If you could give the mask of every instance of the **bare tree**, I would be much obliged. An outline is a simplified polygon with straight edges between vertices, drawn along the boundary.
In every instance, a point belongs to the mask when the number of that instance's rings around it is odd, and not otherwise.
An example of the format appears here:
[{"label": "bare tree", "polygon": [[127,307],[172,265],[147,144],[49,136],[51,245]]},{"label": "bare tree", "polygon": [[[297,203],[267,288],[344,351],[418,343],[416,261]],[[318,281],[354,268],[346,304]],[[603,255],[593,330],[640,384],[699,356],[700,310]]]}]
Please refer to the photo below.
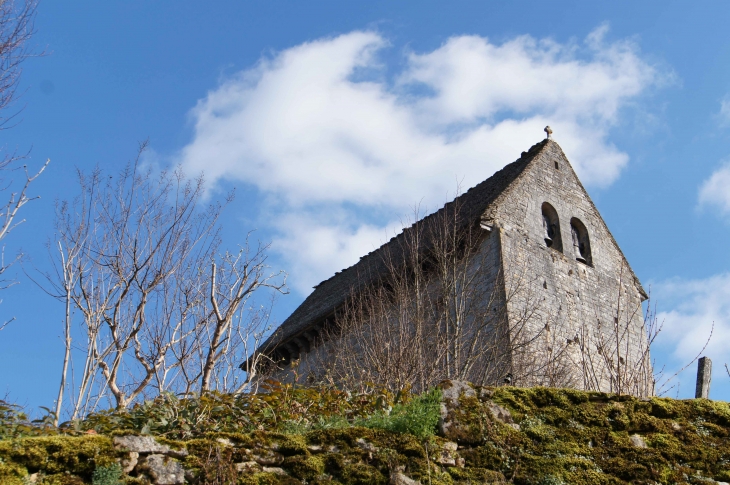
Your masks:
[{"label": "bare tree", "polygon": [[[63,330],[64,356],[61,371],[61,375],[54,413],[54,425],[58,426],[59,418],[63,407],[64,397],[67,386],[68,369],[71,361],[72,345],[72,334],[73,294],[78,281],[79,274],[77,264],[77,259],[84,239],[75,238],[79,243],[72,247],[63,246],[67,240],[58,240],[56,249],[48,243],[48,249],[53,252],[57,249],[57,254],[53,254],[51,258],[54,275],[47,274],[46,278],[49,284],[50,291],[40,285],[48,293],[64,303],[64,320]],[[66,213],[62,208],[61,213]],[[83,227],[79,228],[83,232]]]},{"label": "bare tree", "polygon": [[72,251],[60,260],[73,261],[75,278],[71,298],[75,307],[81,313],[87,340],[87,364],[81,377],[83,394],[77,400],[75,414],[93,397],[89,388],[93,374],[100,371],[104,381],[102,388],[96,390],[97,396],[109,392],[118,408],[125,407],[145,390],[164,363],[170,347],[190,333],[184,326],[185,314],[195,302],[185,302],[182,308],[173,305],[174,312],[164,311],[178,295],[171,286],[178,274],[195,268],[196,264],[217,248],[219,239],[216,227],[221,205],[213,205],[205,211],[196,211],[204,180],[186,181],[180,170],[156,176],[139,168],[139,155],[135,161],[117,176],[104,177],[99,169],[87,177],[79,172],[82,195],[75,208],[82,213],[60,219],[59,233],[62,247]]},{"label": "bare tree", "polygon": [[181,340],[171,348],[170,368],[176,372],[169,379],[170,387],[183,394],[213,390],[239,393],[252,383],[250,368],[241,369],[240,364],[251,352],[256,350],[271,327],[270,323],[271,311],[277,295],[286,294],[286,274],[282,271],[271,271],[267,264],[267,253],[269,245],[260,243],[253,249],[249,243],[250,233],[237,253],[226,252],[216,255],[210,255],[210,273],[199,271],[195,285],[201,293],[194,298],[190,321],[195,328],[189,338]]},{"label": "bare tree", "polygon": [[[12,126],[11,121],[17,116],[17,112],[8,114],[8,109],[18,98],[18,86],[24,61],[32,55],[28,43],[34,33],[34,23],[37,4],[35,0],[16,1],[10,0],[0,0],[0,130],[6,129]],[[26,165],[20,166],[18,162],[25,157],[12,153],[0,158],[0,192],[8,193],[5,203],[0,206],[0,244],[19,225],[26,221],[18,219],[19,210],[30,201],[40,197],[28,197],[28,188],[47,167],[49,160],[34,174],[28,170]],[[16,283],[16,281],[5,277],[7,270],[20,259],[20,254],[6,262],[4,243],[0,251],[0,289],[4,289]],[[23,171],[25,180],[20,190],[13,189],[13,174],[19,171]],[[1,330],[13,319],[0,324]]]},{"label": "bare tree", "polygon": [[[265,244],[252,249],[247,243],[236,253],[218,253],[220,243],[218,219],[224,204],[216,203],[202,207],[203,179],[187,180],[180,170],[156,174],[140,167],[140,157],[147,143],[142,144],[136,160],[117,175],[105,176],[99,168],[88,175],[79,171],[80,194],[74,201],[57,203],[56,226],[57,240],[49,244],[55,270],[45,274],[47,291],[65,304],[65,354],[56,408],[59,416],[66,392],[70,393],[69,414],[73,420],[97,408],[106,398],[122,409],[137,399],[150,398],[167,391],[187,393],[240,386],[242,373],[234,363],[234,354],[258,341],[271,313],[259,305],[259,289],[285,293],[285,273],[268,271]],[[77,316],[83,335],[74,346],[72,322]],[[83,355],[83,366],[73,373],[73,355]]]},{"label": "bare tree", "polygon": [[[19,192],[11,192],[8,197],[7,202],[0,209],[0,244],[3,244],[0,250],[0,289],[6,289],[18,282],[13,279],[6,279],[5,274],[9,268],[21,258],[21,254],[17,255],[8,262],[6,262],[4,240],[16,227],[25,222],[25,219],[18,220],[17,215],[21,208],[30,201],[41,198],[40,196],[30,197],[27,194],[29,187],[42,173],[51,161],[47,160],[43,166],[33,176],[29,173],[25,164],[22,168],[25,175],[25,183]],[[0,162],[0,171],[10,169],[9,165],[15,160],[6,159],[4,162]],[[4,185],[6,191],[10,184],[0,177],[0,185]],[[13,319],[0,324],[0,330],[2,330]]]}]

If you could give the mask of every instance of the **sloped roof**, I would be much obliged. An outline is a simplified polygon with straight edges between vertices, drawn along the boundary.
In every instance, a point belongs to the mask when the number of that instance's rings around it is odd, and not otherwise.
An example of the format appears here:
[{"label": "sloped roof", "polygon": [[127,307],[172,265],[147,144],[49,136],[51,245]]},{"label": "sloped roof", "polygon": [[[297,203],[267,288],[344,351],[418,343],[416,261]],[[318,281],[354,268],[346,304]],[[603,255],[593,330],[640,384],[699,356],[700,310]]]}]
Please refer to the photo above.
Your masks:
[{"label": "sloped roof", "polygon": [[[337,273],[330,278],[320,283],[298,308],[278,327],[259,349],[259,352],[268,353],[284,342],[304,332],[330,315],[344,303],[351,292],[372,282],[387,272],[384,262],[385,251],[390,248],[398,247],[404,236],[406,229],[381,247],[361,258],[358,263]],[[517,160],[507,165],[487,179],[445,205],[442,209],[416,222],[414,226],[420,224],[447,211],[458,201],[460,218],[463,224],[477,220],[488,208],[523,171],[534,157],[548,144],[550,140],[544,140],[534,145]]]}]

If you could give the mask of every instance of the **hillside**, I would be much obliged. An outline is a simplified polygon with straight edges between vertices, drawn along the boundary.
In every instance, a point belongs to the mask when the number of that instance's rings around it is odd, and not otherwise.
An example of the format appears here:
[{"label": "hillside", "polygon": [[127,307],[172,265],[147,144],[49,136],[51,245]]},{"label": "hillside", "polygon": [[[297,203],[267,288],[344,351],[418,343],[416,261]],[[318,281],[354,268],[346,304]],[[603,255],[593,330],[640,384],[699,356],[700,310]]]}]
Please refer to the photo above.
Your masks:
[{"label": "hillside", "polygon": [[550,485],[559,484],[681,483],[706,484],[730,480],[730,407],[726,402],[656,398],[641,400],[631,397],[563,389],[481,388],[449,381],[420,397],[367,389],[361,394],[328,389],[271,385],[266,393],[236,397],[213,394],[183,401],[167,395],[128,411],[99,413],[56,430],[39,423],[29,426],[18,413],[0,409],[0,484],[93,484],[97,485],[157,483],[244,484],[407,484],[505,483]]}]

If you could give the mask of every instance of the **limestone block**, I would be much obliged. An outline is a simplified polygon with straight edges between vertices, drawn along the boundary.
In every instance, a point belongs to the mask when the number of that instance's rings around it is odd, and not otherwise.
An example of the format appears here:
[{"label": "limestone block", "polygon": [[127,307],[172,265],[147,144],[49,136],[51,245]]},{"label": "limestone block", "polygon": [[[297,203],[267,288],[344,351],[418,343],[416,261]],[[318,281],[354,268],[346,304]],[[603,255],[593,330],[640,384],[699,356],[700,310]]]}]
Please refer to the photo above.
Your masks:
[{"label": "limestone block", "polygon": [[643,438],[637,434],[635,434],[630,436],[630,441],[632,445],[633,446],[639,448],[647,448],[647,446]]},{"label": "limestone block", "polygon": [[254,452],[253,456],[253,460],[259,464],[263,466],[270,466],[282,464],[284,460],[284,456],[281,454],[271,450],[259,449]]},{"label": "limestone block", "polygon": [[289,474],[283,469],[279,467],[268,467],[264,466],[263,468],[263,472],[284,476]]},{"label": "limestone block", "polygon": [[468,383],[454,380],[447,380],[440,383],[439,387],[441,388],[444,401],[450,401],[457,404],[459,399],[462,395],[466,397],[472,397],[476,396],[476,392]]},{"label": "limestone block", "polygon": [[155,485],[181,485],[185,483],[185,471],[180,463],[175,459],[162,454],[152,454],[145,457],[143,463],[138,465],[138,469],[151,477]]},{"label": "limestone block", "polygon": [[440,410],[439,426],[438,430],[440,435],[451,441],[463,444],[477,444],[483,442],[483,433],[478,420],[473,419],[473,414],[482,412],[481,404],[477,398],[475,390],[468,384],[464,382],[449,380],[439,384],[443,394]]},{"label": "limestone block", "polygon": [[169,446],[158,443],[153,437],[147,436],[142,436],[129,435],[114,437],[113,442],[116,448],[125,448],[131,452],[135,452],[139,454],[161,454],[178,457],[184,457],[188,455],[187,450],[172,450]]},{"label": "limestone block", "polygon": [[128,453],[127,457],[123,458],[120,464],[122,468],[123,473],[127,474],[131,472],[137,465],[139,457],[139,453],[133,451]]},{"label": "limestone block", "polygon": [[450,451],[446,450],[442,450],[438,457],[437,456],[436,462],[444,466],[452,466],[450,467],[456,466],[456,458]]},{"label": "limestone block", "polygon": [[252,472],[261,471],[262,467],[255,461],[249,461],[245,462],[237,463],[235,465],[236,469],[239,473],[242,472]]},{"label": "limestone block", "polygon": [[421,482],[408,477],[404,474],[400,472],[396,472],[390,475],[389,485],[421,485]]},{"label": "limestone block", "polygon": [[357,446],[366,451],[371,452],[376,452],[379,450],[376,446],[362,438],[358,438],[356,441]]},{"label": "limestone block", "polygon": [[495,419],[514,428],[514,429],[519,430],[519,425],[515,423],[509,410],[503,407],[498,405],[492,401],[487,401],[485,404],[487,408],[491,413],[494,419]]}]

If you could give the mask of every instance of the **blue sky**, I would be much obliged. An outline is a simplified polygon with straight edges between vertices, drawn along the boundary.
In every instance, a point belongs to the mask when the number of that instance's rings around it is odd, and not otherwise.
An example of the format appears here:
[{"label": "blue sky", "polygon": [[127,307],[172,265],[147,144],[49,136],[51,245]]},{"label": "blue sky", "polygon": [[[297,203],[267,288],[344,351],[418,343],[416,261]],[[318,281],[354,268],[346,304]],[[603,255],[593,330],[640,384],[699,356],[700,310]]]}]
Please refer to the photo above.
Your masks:
[{"label": "blue sky", "polygon": [[[31,165],[53,160],[31,191],[43,197],[24,208],[25,223],[6,241],[8,254],[22,249],[29,256],[28,271],[48,265],[44,242],[53,235],[53,201],[75,195],[75,168],[117,170],[134,157],[138,141],[149,138],[151,148],[144,161],[161,167],[181,163],[191,175],[205,169],[212,198],[235,185],[238,197],[224,218],[226,245],[235,248],[252,228],[260,239],[272,242],[272,266],[289,271],[292,293],[280,299],[276,317],[282,321],[316,283],[353,262],[388,238],[415,203],[435,210],[461,185],[465,189],[479,182],[543,137],[542,127],[549,123],[645,287],[650,287],[666,328],[653,354],[671,370],[696,355],[714,322],[715,333],[706,353],[715,363],[712,397],[730,399],[730,379],[721,367],[730,347],[730,36],[725,25],[730,9],[726,2],[487,2],[482,1],[414,2],[225,2],[43,2],[39,8],[35,44],[48,55],[28,60],[22,77],[21,124],[0,134],[5,149],[31,150]],[[52,404],[60,369],[62,308],[31,283],[16,267],[19,284],[3,292],[0,316],[17,320],[0,333],[0,394],[32,407]],[[679,397],[693,395],[694,366],[679,378]]]}]

